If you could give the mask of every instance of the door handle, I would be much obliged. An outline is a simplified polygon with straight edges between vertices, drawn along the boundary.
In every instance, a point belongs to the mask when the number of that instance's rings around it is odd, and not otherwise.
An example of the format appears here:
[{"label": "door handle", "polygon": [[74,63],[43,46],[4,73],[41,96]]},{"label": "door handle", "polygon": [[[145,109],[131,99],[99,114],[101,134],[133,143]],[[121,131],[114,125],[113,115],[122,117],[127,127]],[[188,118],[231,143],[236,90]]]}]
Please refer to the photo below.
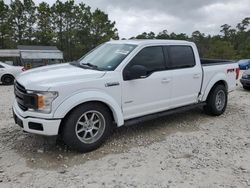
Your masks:
[{"label": "door handle", "polygon": [[200,78],[200,74],[195,74],[194,73],[193,78]]},{"label": "door handle", "polygon": [[171,80],[171,78],[163,78],[161,82],[164,83],[169,83]]}]

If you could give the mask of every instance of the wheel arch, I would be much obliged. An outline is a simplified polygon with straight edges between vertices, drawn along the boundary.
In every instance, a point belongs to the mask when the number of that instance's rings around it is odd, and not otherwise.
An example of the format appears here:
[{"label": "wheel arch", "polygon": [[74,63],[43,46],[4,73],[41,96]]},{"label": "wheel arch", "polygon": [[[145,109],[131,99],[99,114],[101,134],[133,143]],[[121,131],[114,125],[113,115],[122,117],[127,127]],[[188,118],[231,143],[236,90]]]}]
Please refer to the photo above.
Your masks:
[{"label": "wheel arch", "polygon": [[1,82],[2,80],[5,76],[9,76],[15,79],[15,76],[10,73],[7,73],[3,74],[0,78]]},{"label": "wheel arch", "polygon": [[72,96],[64,101],[59,106],[55,111],[53,117],[63,119],[69,115],[71,111],[78,107],[79,106],[88,103],[93,103],[91,102],[99,103],[107,107],[111,113],[112,117],[117,125],[119,127],[123,125],[124,121],[121,108],[117,102],[110,96],[104,93],[99,92],[95,91],[89,91],[91,92],[86,92],[75,94],[77,95]]},{"label": "wheel arch", "polygon": [[226,76],[224,75],[218,75],[212,79],[209,83],[206,88],[202,99],[204,100],[202,101],[206,101],[208,96],[209,96],[210,92],[212,91],[214,87],[220,84],[224,86],[225,86],[225,87],[228,92],[228,85],[226,80]]},{"label": "wheel arch", "polygon": [[[5,85],[4,80],[3,79],[7,76],[11,77],[13,79],[13,83],[15,79],[15,76],[10,73],[7,73],[3,74],[0,78],[0,82],[3,82],[1,83]],[[7,85],[8,85],[8,84],[7,83]]]}]

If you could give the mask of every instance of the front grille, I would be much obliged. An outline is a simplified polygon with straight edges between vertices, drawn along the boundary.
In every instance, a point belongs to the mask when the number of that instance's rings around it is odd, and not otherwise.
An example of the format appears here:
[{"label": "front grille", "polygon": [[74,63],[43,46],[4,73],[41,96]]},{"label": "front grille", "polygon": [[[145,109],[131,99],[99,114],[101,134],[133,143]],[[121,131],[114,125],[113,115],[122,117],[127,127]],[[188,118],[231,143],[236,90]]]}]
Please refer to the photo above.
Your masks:
[{"label": "front grille", "polygon": [[17,82],[15,82],[15,86],[20,92],[27,93],[25,87],[24,87],[20,84]]},{"label": "front grille", "polygon": [[28,93],[27,92],[25,88],[26,87],[24,87],[20,84],[17,82],[16,81],[14,87],[16,100],[18,105],[23,111],[27,111],[29,109],[25,106],[24,99],[24,95]]}]

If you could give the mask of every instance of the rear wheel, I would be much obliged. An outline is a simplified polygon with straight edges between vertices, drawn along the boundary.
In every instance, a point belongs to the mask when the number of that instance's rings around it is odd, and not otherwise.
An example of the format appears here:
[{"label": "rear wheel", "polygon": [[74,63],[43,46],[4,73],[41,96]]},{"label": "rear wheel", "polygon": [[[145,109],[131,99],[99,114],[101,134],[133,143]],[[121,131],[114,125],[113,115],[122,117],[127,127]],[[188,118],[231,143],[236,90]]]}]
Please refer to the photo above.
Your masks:
[{"label": "rear wheel", "polygon": [[1,80],[4,85],[12,85],[14,82],[14,77],[11,75],[4,75]]},{"label": "rear wheel", "polygon": [[246,90],[250,90],[250,87],[244,86],[242,87]]},{"label": "rear wheel", "polygon": [[62,135],[64,142],[71,148],[80,152],[88,152],[96,149],[101,146],[111,133],[113,121],[109,109],[105,106],[101,104],[97,103],[86,103],[74,109],[65,120],[63,128]]},{"label": "rear wheel", "polygon": [[224,113],[227,106],[227,104],[228,96],[227,91],[224,85],[217,85],[215,86],[214,86],[209,95],[206,102],[207,102],[206,106],[204,106],[204,110],[207,114],[211,115],[218,116]]}]

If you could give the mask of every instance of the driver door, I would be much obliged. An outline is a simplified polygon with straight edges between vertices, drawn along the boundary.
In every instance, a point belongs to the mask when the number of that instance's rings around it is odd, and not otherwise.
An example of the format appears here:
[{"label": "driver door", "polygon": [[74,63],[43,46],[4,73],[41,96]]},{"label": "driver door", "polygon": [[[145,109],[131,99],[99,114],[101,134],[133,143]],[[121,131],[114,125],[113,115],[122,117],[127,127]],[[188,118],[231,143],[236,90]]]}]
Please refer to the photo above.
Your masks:
[{"label": "driver door", "polygon": [[[166,60],[167,58],[163,51],[163,47],[160,46],[144,47],[128,64],[123,71],[122,94],[123,92],[122,101],[122,106],[125,120],[162,111],[167,110],[169,107],[172,85],[172,76],[171,71],[166,70]],[[139,65],[145,67],[147,71],[147,75],[143,77],[137,78],[131,80],[126,78],[126,72],[129,72],[129,74],[134,74],[130,70],[135,65]]]}]

